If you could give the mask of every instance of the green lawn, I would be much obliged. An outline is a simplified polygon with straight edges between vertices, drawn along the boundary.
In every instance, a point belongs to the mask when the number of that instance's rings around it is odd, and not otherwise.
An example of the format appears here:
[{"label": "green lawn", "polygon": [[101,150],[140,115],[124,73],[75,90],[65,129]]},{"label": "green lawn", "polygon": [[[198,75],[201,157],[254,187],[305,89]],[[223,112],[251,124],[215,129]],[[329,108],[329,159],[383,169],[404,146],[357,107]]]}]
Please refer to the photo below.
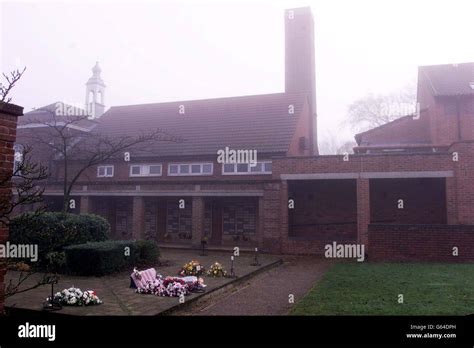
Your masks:
[{"label": "green lawn", "polygon": [[[290,314],[297,315],[462,315],[474,312],[474,264],[407,264],[387,263],[379,264],[357,263],[341,263],[335,265],[327,272],[322,280],[312,288],[304,298],[296,304]],[[403,305],[398,303],[398,294],[403,294],[404,300]]]}]

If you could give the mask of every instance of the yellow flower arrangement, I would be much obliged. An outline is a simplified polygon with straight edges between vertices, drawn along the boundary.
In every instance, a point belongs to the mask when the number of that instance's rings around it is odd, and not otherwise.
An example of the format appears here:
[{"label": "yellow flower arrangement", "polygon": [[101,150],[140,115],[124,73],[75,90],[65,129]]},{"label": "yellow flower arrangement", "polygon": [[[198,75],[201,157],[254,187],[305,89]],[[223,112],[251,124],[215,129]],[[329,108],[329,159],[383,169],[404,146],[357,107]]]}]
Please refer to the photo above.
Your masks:
[{"label": "yellow flower arrangement", "polygon": [[209,276],[216,277],[225,277],[227,276],[227,272],[225,271],[220,263],[216,262],[215,263],[211,265],[207,273]]},{"label": "yellow flower arrangement", "polygon": [[179,272],[180,277],[181,276],[199,276],[205,273],[205,270],[198,261],[192,260],[192,261],[185,264]]}]

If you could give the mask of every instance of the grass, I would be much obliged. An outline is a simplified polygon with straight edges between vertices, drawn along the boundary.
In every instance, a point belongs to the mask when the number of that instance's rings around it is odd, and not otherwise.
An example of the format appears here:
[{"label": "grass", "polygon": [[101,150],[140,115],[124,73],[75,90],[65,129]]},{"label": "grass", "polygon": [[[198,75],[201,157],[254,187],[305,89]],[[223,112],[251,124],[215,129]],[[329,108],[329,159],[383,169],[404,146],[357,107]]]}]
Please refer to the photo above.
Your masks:
[{"label": "grass", "polygon": [[[332,267],[320,282],[315,285],[301,301],[297,303],[290,314],[295,315],[462,315],[474,313],[474,265],[468,264],[438,264],[384,263],[380,264],[358,263],[340,263]],[[398,295],[403,293],[403,304],[398,303]]]}]

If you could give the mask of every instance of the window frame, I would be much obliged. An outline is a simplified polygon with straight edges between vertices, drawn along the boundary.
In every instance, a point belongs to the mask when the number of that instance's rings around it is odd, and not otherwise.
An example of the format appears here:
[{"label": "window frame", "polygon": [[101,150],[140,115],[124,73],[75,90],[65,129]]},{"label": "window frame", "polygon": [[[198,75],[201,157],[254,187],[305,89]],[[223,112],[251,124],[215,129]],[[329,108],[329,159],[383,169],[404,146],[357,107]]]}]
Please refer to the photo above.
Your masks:
[{"label": "window frame", "polygon": [[[148,164],[131,164],[129,168],[129,176],[132,177],[158,177],[163,175],[163,165],[160,163],[149,163],[151,164],[146,163]],[[159,166],[160,168],[160,173],[158,174],[151,174],[150,171],[150,167],[152,167],[153,166]],[[132,173],[134,167],[139,167],[140,169],[140,174],[133,174],[133,171]],[[143,169],[146,168],[144,172]]]},{"label": "window frame", "polygon": [[[265,169],[265,165],[269,163],[269,164],[273,165],[271,160],[264,160],[262,161],[257,161],[257,163],[262,165],[262,170],[257,172],[253,171],[251,171],[252,167],[248,164],[247,163],[248,168],[247,172],[238,172],[236,167],[240,164],[244,164],[242,163],[223,163],[221,167],[222,169],[222,175],[271,175],[273,171],[266,171]],[[231,172],[226,172],[224,169],[226,165],[233,165],[235,171]]]},{"label": "window frame", "polygon": [[[114,177],[115,170],[114,169],[114,165],[98,165],[97,168],[97,173],[96,173],[98,178],[107,178]],[[112,168],[112,172],[111,175],[107,175],[107,168]],[[104,175],[100,175],[99,172],[100,172],[100,168],[104,168]]]},{"label": "window frame", "polygon": [[[211,162],[171,162],[173,163],[168,163],[168,167],[167,174],[169,176],[212,176],[214,172],[214,164]],[[193,173],[192,171],[192,167],[198,165],[199,165],[200,169],[200,173]],[[204,172],[203,168],[206,164],[211,166],[211,168],[210,172]],[[182,173],[181,170],[181,166],[188,166],[188,172],[186,173]],[[177,166],[177,173],[171,173],[171,167],[173,166]]]}]

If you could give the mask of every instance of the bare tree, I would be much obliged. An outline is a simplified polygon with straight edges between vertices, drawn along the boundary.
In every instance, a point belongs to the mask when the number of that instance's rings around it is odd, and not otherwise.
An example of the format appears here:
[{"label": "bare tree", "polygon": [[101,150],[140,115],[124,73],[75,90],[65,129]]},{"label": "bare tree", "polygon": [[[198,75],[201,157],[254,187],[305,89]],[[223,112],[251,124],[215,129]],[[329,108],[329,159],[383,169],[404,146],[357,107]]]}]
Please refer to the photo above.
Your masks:
[{"label": "bare tree", "polygon": [[318,142],[319,154],[322,155],[332,155],[337,154],[338,147],[340,146],[340,142],[336,136],[330,131],[326,131],[323,135],[319,137]]},{"label": "bare tree", "polygon": [[[40,164],[33,163],[31,156],[31,147],[22,147],[22,151],[15,153],[13,170],[12,172],[0,171],[0,188],[12,191],[5,197],[9,199],[0,199],[0,225],[8,226],[10,221],[11,215],[17,207],[42,202],[42,197],[43,189],[37,185],[47,178],[46,168]],[[8,104],[11,100],[9,94],[26,70],[26,66],[22,71],[16,70],[10,72],[10,76],[4,73],[3,74],[7,84],[0,83],[0,102]],[[14,199],[10,199],[12,194]],[[38,213],[42,212],[39,209]]]},{"label": "bare tree", "polygon": [[88,115],[60,115],[54,110],[44,110],[52,116],[46,120],[42,119],[32,121],[44,125],[47,131],[43,132],[35,131],[29,135],[32,143],[41,144],[50,149],[55,163],[59,165],[62,171],[63,201],[63,212],[69,211],[71,193],[76,183],[88,169],[111,160],[123,157],[125,153],[137,148],[141,151],[149,145],[159,142],[182,142],[181,138],[173,136],[161,129],[156,129],[142,132],[135,136],[122,135],[118,136],[108,136],[93,130],[79,131],[82,124],[90,119]]},{"label": "bare tree", "polygon": [[[40,164],[33,163],[31,160],[31,149],[27,147],[22,150],[21,157],[16,154],[14,168],[12,173],[4,174],[0,176],[0,187],[4,188],[11,189],[12,193],[11,199],[4,199],[0,200],[0,226],[3,225],[9,227],[14,210],[23,205],[30,205],[43,202],[42,194],[43,190],[40,185],[47,177],[47,171],[45,167]],[[3,294],[4,299],[18,293],[25,292],[50,283],[53,276],[47,273],[41,274],[38,279],[32,283],[27,287],[23,286],[31,277],[37,273],[35,269],[25,264],[23,264],[26,269],[20,269],[18,274],[17,279],[10,279]],[[7,269],[13,269],[17,268],[17,262],[11,259],[1,261],[5,263]],[[32,219],[40,214],[44,213],[44,207],[40,206],[28,217]]]},{"label": "bare tree", "polygon": [[[12,214],[18,206],[29,205],[42,202],[42,197],[43,189],[39,186],[47,177],[47,173],[46,169],[43,165],[32,162],[30,147],[23,147],[22,151],[15,154],[14,159],[13,171],[0,171],[0,188],[10,193],[1,197],[0,202],[0,226],[4,226],[9,227]],[[5,298],[21,292],[25,292],[46,284],[50,284],[52,280],[52,275],[44,274],[31,285],[27,287],[21,287],[29,278],[37,272],[29,267],[27,269],[21,270],[17,280],[10,279],[6,287],[5,291],[0,291],[1,296]],[[0,103],[10,103],[12,99],[9,95],[15,84],[19,81],[26,69],[26,66],[22,71],[16,70],[11,72],[10,75],[3,74],[7,84],[0,83]],[[7,270],[17,263],[10,260],[1,260],[0,262],[6,263]],[[43,209],[41,208],[36,210],[32,216],[43,213]]]},{"label": "bare tree", "polygon": [[376,95],[370,94],[362,98],[357,100],[350,105],[348,111],[348,123],[352,130],[360,132],[372,128],[377,127],[401,117],[411,114],[416,111],[416,90],[413,85],[409,85],[404,89],[398,93],[394,93],[383,95]]},{"label": "bare tree", "polygon": [[18,70],[18,69],[10,72],[10,75],[3,73],[3,76],[6,81],[6,85],[1,82],[0,83],[0,101],[7,103],[11,102],[11,98],[9,97],[8,96],[10,92],[14,87],[15,85],[20,79],[26,70],[26,66],[22,71]]},{"label": "bare tree", "polygon": [[319,138],[318,144],[319,150],[320,155],[336,155],[348,153],[349,154],[353,153],[353,148],[358,144],[353,140],[349,140],[345,137],[342,137],[333,132],[334,131],[326,130]]},{"label": "bare tree", "polygon": [[353,154],[353,148],[358,145],[357,144],[354,139],[350,141],[345,141],[340,144],[339,145],[336,151],[336,154]]},{"label": "bare tree", "polygon": [[[4,295],[4,299],[14,295],[32,290],[37,288],[41,286],[47,285],[52,283],[56,283],[59,278],[57,275],[50,273],[42,273],[38,274],[37,271],[30,268],[20,271],[15,279],[10,279],[7,284],[5,290]],[[32,278],[37,273],[39,277],[29,285],[26,286],[28,279]]]},{"label": "bare tree", "polygon": [[[25,147],[21,153],[15,153],[15,163],[14,168],[12,173],[0,175],[0,187],[11,189],[12,195],[12,199],[4,199],[0,200],[0,225],[9,226],[11,220],[11,216],[15,209],[23,205],[29,205],[43,202],[42,194],[44,189],[40,186],[47,177],[47,169],[42,165],[37,163],[33,163],[31,157],[31,147]],[[34,212],[39,215],[43,210],[41,207]]]}]

